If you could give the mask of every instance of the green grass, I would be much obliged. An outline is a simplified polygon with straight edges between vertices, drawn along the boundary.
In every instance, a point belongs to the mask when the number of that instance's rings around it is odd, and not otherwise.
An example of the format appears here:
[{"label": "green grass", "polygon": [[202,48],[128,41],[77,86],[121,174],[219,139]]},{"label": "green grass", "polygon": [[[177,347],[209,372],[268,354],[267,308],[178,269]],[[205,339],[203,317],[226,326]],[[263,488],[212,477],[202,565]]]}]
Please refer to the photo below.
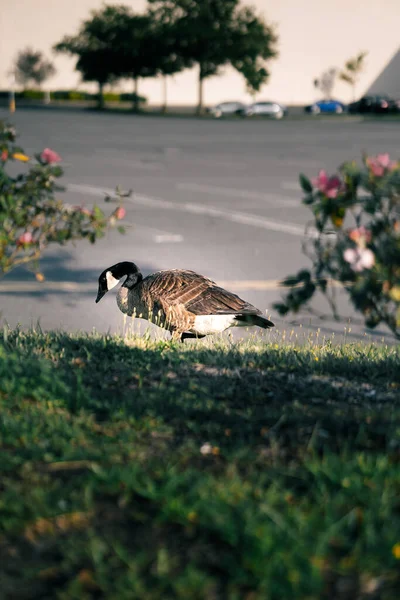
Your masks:
[{"label": "green grass", "polygon": [[251,341],[231,345],[223,341],[182,344],[138,338],[127,340],[110,336],[12,331],[4,329],[0,342],[0,591],[1,600],[49,599],[190,600],[396,599],[400,588],[400,353],[398,346],[307,344],[299,348],[289,344]]}]

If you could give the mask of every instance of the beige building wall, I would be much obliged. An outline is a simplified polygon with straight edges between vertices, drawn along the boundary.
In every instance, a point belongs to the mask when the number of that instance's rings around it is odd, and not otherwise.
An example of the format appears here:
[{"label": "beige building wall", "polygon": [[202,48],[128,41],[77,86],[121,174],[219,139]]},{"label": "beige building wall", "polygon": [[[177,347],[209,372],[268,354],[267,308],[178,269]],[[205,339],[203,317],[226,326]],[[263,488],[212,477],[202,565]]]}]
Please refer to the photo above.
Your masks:
[{"label": "beige building wall", "polygon": [[[279,58],[270,64],[271,78],[258,95],[258,99],[269,98],[290,104],[306,104],[318,97],[312,83],[326,68],[342,67],[345,61],[362,50],[369,51],[366,67],[358,85],[357,95],[370,90],[400,96],[400,59],[399,54],[400,0],[358,0],[354,3],[347,0],[332,0],[328,3],[321,0],[248,0],[271,22],[276,23],[279,40]],[[50,57],[52,46],[66,34],[75,34],[81,21],[89,15],[89,10],[101,7],[102,0],[0,0],[0,89],[7,89],[9,85],[8,74],[17,51],[27,46],[42,50]],[[210,104],[227,99],[249,100],[242,77],[227,67],[220,77],[211,78],[205,82],[205,103]],[[196,70],[190,70],[176,76],[169,83],[169,104],[195,105],[197,97]],[[44,86],[50,89],[89,88],[80,84],[79,74],[74,71],[74,59],[55,55],[54,60],[58,74]],[[140,85],[140,92],[148,97],[150,104],[161,103],[162,89],[161,80],[143,80]],[[342,82],[337,82],[333,95],[346,102],[351,100],[351,89]],[[126,0],[125,4],[140,12],[145,6],[145,0]],[[119,89],[131,90],[130,81],[119,85]],[[119,4],[124,0],[117,0],[108,4]]]}]

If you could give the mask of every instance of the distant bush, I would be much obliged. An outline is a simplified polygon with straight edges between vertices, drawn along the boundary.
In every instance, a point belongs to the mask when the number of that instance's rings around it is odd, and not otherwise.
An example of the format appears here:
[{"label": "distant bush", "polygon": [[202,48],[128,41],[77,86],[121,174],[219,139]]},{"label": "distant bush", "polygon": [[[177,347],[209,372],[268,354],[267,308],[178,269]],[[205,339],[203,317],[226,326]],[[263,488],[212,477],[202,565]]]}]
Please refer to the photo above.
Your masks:
[{"label": "distant bush", "polygon": [[87,100],[88,94],[85,92],[70,90],[58,90],[51,92],[50,96],[52,100]]},{"label": "distant bush", "polygon": [[[98,94],[84,91],[70,90],[56,90],[50,92],[50,99],[54,101],[97,101],[98,97]],[[15,92],[15,99],[36,100],[45,100],[45,93],[43,90],[33,89],[26,89],[26,90]],[[133,102],[135,95],[134,93],[120,93],[108,92],[104,94],[104,102]],[[10,94],[10,90],[0,90],[0,100],[8,100]],[[147,98],[143,96],[138,96],[138,100],[140,104],[147,104]]]},{"label": "distant bush", "polygon": [[[69,90],[56,90],[50,92],[50,99],[56,101],[97,101],[98,97],[97,93],[90,93],[85,91]],[[26,90],[15,92],[15,99],[38,100],[45,100],[45,93],[43,90],[27,89]],[[133,102],[135,95],[134,93],[120,93],[108,92],[104,94],[104,102]],[[10,90],[0,90],[0,100],[2,99],[6,100],[9,98]],[[147,104],[147,98],[142,96],[138,96],[139,103],[143,104]]]},{"label": "distant bush", "polygon": [[20,97],[28,99],[43,100],[45,96],[45,92],[41,90],[27,89],[22,92]]},{"label": "distant bush", "polygon": [[[120,96],[120,101],[125,102],[133,102],[136,97],[136,94],[132,93],[121,93]],[[147,98],[139,95],[138,98],[138,102],[144,104],[148,103],[147,102]]]},{"label": "distant bush", "polygon": [[[7,99],[8,101],[10,94],[10,90],[0,90],[0,99]],[[14,94],[16,99],[19,99],[24,98],[25,91],[15,91]],[[44,98],[44,94],[43,92],[43,96]],[[33,91],[32,89],[31,92]]]},{"label": "distant bush", "polygon": [[106,93],[105,92],[104,97],[105,102],[119,102],[120,100],[120,94],[118,93]]},{"label": "distant bush", "polygon": [[388,154],[382,154],[375,157],[364,156],[362,167],[354,161],[345,163],[339,168],[337,175],[329,176],[323,170],[311,181],[301,174],[300,181],[305,196],[303,203],[309,206],[314,216],[311,228],[307,227],[303,251],[313,262],[311,270],[304,269],[283,281],[283,285],[292,288],[281,303],[275,304],[275,309],[283,315],[291,311],[296,312],[311,299],[316,291],[320,291],[327,297],[334,314],[338,318],[333,287],[329,287],[329,280],[340,282],[348,294],[355,309],[363,314],[367,326],[373,328],[383,321],[400,340],[400,161],[391,161]]}]

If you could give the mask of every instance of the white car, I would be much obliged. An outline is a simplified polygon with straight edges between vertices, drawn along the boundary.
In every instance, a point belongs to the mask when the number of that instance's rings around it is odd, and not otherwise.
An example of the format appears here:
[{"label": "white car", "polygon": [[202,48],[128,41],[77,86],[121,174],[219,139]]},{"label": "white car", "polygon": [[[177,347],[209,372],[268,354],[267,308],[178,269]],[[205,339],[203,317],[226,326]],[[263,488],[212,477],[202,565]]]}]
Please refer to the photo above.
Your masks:
[{"label": "white car", "polygon": [[263,116],[267,116],[276,119],[281,119],[288,114],[288,110],[286,106],[276,102],[270,101],[260,101],[262,102],[257,102],[248,106],[245,111],[245,116],[254,116],[258,115]]},{"label": "white car", "polygon": [[216,118],[220,118],[224,116],[229,116],[241,114],[246,110],[246,105],[240,102],[236,101],[232,101],[228,102],[223,102],[211,108],[210,108],[209,112]]}]

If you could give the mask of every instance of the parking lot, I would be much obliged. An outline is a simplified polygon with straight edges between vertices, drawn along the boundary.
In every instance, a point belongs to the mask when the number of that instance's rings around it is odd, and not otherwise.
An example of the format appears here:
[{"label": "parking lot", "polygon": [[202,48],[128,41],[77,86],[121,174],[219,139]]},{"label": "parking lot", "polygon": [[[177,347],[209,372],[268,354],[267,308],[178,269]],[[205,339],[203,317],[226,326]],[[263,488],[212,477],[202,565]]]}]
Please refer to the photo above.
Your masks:
[{"label": "parking lot", "polygon": [[[2,318],[12,324],[32,325],[39,321],[44,329],[51,328],[122,331],[123,318],[110,294],[99,306],[94,304],[98,275],[105,268],[121,260],[133,260],[146,274],[158,269],[183,268],[195,270],[217,281],[269,313],[281,331],[321,330],[321,335],[365,337],[364,327],[344,301],[341,307],[343,313],[351,317],[351,322],[320,321],[304,314],[282,320],[269,308],[281,296],[276,281],[308,264],[300,252],[304,227],[310,216],[308,209],[302,205],[298,179],[300,171],[313,178],[321,168],[332,171],[346,159],[360,159],[363,152],[370,154],[387,152],[399,158],[399,122],[364,119],[356,116],[278,120],[220,120],[108,114],[74,110],[43,110],[23,109],[16,112],[11,118],[21,134],[20,143],[29,154],[50,146],[64,158],[66,192],[63,198],[76,204],[103,203],[104,193],[119,185],[134,192],[126,202],[128,230],[125,236],[113,232],[94,246],[82,243],[64,249],[54,248],[45,253],[42,267],[47,280],[42,286],[26,271],[11,272],[0,284]],[[373,339],[390,338],[386,329],[374,333]],[[314,305],[324,312],[328,309],[322,300]],[[0,118],[9,118],[6,110],[0,108]]]}]

